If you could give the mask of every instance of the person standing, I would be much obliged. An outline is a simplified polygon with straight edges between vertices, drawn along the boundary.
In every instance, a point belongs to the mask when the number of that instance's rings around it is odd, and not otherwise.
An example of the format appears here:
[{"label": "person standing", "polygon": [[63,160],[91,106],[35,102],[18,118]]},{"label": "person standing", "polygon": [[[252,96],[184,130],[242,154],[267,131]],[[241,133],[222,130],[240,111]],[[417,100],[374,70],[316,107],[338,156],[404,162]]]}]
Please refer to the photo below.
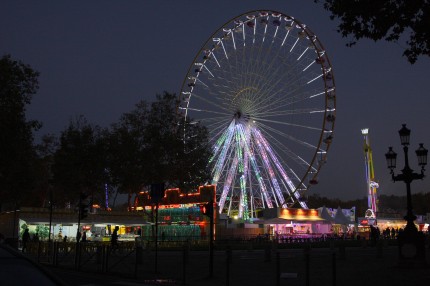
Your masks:
[{"label": "person standing", "polygon": [[111,241],[111,245],[112,249],[117,249],[118,247],[118,232],[119,228],[120,227],[116,226],[112,234]]},{"label": "person standing", "polygon": [[79,243],[81,238],[81,233],[78,229],[77,233],[76,238],[77,243]]},{"label": "person standing", "polygon": [[38,232],[37,231],[33,237],[33,241],[35,242],[38,242],[39,240]]},{"label": "person standing", "polygon": [[86,242],[87,236],[86,235],[86,231],[83,231],[82,240],[82,242]]},{"label": "person standing", "polygon": [[28,228],[26,228],[22,236],[22,244],[23,242],[22,250],[23,254],[25,252],[27,248],[27,244],[30,239],[30,236]]}]

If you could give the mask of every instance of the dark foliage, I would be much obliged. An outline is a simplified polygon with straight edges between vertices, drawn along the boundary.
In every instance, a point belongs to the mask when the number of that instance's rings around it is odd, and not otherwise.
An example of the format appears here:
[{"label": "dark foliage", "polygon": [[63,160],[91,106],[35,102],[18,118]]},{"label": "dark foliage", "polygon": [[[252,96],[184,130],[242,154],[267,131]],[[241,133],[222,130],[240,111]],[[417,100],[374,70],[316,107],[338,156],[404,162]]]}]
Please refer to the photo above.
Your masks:
[{"label": "dark foliage", "polygon": [[[380,210],[385,212],[389,212],[393,211],[402,215],[406,215],[406,196],[382,195],[378,197],[379,201],[379,206]],[[412,195],[412,202],[413,212],[416,214],[425,215],[426,213],[430,213],[430,193],[416,193]]]},{"label": "dark foliage", "polygon": [[[348,209],[356,206],[356,213],[357,217],[364,216],[365,212],[368,208],[366,196],[365,198],[347,201],[342,201],[338,199],[332,199],[318,195],[320,194],[315,194],[308,197],[308,206],[311,208],[318,208],[324,206],[334,208],[340,207],[344,209]],[[395,215],[403,216],[406,212],[406,196],[380,195],[378,198],[378,212],[386,216],[397,216]],[[430,193],[417,193],[412,195],[412,200],[413,210],[415,214],[424,215],[430,212]]]},{"label": "dark foliage", "polygon": [[343,209],[349,209],[355,206],[356,210],[356,216],[364,216],[365,211],[368,209],[367,204],[367,198],[357,199],[355,200],[343,201],[339,199],[332,199],[325,197],[323,197],[318,194],[314,194],[308,197],[308,203],[307,203],[309,208],[318,208],[324,206],[332,208],[336,208],[340,206]]},{"label": "dark foliage", "polygon": [[81,192],[100,200],[104,192],[104,183],[106,183],[106,157],[107,151],[105,137],[103,131],[100,127],[91,125],[82,116],[70,122],[69,126],[61,133],[59,147],[54,156],[54,162],[52,167],[54,184],[54,197],[57,204],[71,202],[75,204],[78,200]]},{"label": "dark foliage", "polygon": [[9,54],[0,58],[0,128],[1,132],[0,141],[0,203],[12,202],[15,204],[23,204],[32,203],[29,194],[33,192],[37,176],[35,171],[36,157],[33,146],[33,131],[39,129],[41,125],[38,121],[27,121],[25,114],[26,106],[31,103],[32,97],[38,90],[38,79],[39,73],[35,71],[29,66],[19,61],[13,60]]},{"label": "dark foliage", "polygon": [[375,41],[384,40],[391,42],[400,42],[402,46],[404,40],[406,46],[403,53],[411,64],[415,63],[420,55],[430,56],[430,1],[426,0],[408,0],[386,1],[364,0],[315,0],[315,2],[323,2],[326,10],[330,11],[331,14],[330,19],[339,19],[338,31],[344,37],[352,37],[352,40],[346,45],[351,46],[356,44],[359,39],[366,38],[371,39]]},{"label": "dark foliage", "polygon": [[118,188],[119,192],[129,194],[129,205],[132,196],[154,183],[165,183],[166,187],[178,187],[184,190],[194,189],[200,184],[207,182],[209,175],[207,164],[210,152],[207,144],[208,138],[206,129],[202,125],[184,122],[183,116],[177,112],[178,100],[175,94],[165,92],[161,95],[157,95],[155,100],[151,105],[143,101],[136,105],[135,109],[128,113],[123,114],[119,122],[113,125],[109,141],[109,169],[114,183]]}]

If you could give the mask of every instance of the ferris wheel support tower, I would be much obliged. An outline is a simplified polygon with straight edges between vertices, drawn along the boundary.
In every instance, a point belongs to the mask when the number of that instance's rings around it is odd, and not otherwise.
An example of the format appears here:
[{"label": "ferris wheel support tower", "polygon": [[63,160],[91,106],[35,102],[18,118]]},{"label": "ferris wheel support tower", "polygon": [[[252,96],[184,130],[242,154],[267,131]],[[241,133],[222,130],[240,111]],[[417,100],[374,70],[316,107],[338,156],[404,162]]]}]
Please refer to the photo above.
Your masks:
[{"label": "ferris wheel support tower", "polygon": [[369,128],[364,128],[366,129],[361,129],[362,134],[364,137],[364,143],[365,165],[365,169],[367,186],[368,200],[368,209],[366,212],[366,217],[376,218],[377,209],[377,188],[380,186],[375,182],[374,173],[374,169],[372,155],[372,150],[370,146],[369,136],[368,138]]}]

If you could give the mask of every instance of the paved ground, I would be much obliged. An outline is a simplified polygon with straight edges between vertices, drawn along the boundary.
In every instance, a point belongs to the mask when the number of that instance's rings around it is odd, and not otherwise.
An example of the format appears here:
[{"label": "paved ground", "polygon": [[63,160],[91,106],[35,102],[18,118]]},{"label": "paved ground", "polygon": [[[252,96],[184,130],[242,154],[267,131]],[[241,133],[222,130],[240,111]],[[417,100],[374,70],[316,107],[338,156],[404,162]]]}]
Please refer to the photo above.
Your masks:
[{"label": "paved ground", "polygon": [[[184,268],[182,251],[168,251],[159,252],[157,256],[157,271],[155,271],[155,257],[154,252],[145,252],[142,264],[136,265],[133,257],[124,260],[120,254],[111,256],[111,269],[106,273],[100,273],[91,268],[91,260],[78,272],[64,263],[56,267],[51,266],[45,267],[66,285],[182,285],[185,272],[185,285],[315,285],[319,286],[328,285],[346,285],[350,286],[377,285],[430,285],[430,268],[426,266],[399,265],[397,247],[391,246],[382,248],[370,247],[355,247],[345,248],[345,252],[337,248],[311,248],[307,261],[304,249],[285,249],[269,252],[262,250],[234,250],[228,263],[226,251],[216,251],[214,257],[214,268],[213,277],[209,279],[209,260],[207,251],[193,251],[188,254],[187,261]],[[37,279],[53,279],[25,258],[11,258],[11,254],[0,249],[0,261],[2,267],[0,273],[2,278],[1,285],[50,285],[46,283],[25,283],[29,281],[46,281]],[[430,261],[430,249],[426,248],[427,261]],[[293,278],[277,278],[277,272],[280,276]],[[2,277],[8,277],[5,284]],[[279,253],[279,260],[275,259]]]},{"label": "paved ground", "polygon": [[62,281],[45,268],[22,255],[22,254],[10,248],[0,244],[0,285],[6,285],[4,286],[15,285],[62,285]]}]

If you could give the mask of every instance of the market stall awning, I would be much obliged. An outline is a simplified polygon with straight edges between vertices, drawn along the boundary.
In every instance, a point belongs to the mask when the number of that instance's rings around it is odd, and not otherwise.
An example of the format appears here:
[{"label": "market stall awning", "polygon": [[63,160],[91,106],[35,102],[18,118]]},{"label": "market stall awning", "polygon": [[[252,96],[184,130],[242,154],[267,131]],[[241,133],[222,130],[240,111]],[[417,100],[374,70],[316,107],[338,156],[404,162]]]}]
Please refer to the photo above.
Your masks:
[{"label": "market stall awning", "polygon": [[339,206],[338,208],[335,215],[334,220],[334,224],[348,225],[349,224],[354,223],[348,219],[343,213],[341,208]]},{"label": "market stall awning", "polygon": [[[28,224],[35,224],[33,225],[40,224],[46,224],[46,225],[50,223],[50,221],[49,217],[40,217],[24,216],[20,216],[20,219],[24,221]],[[54,224],[70,224],[77,223],[77,219],[69,218],[65,217],[67,218],[52,218],[51,223]]]},{"label": "market stall awning", "polygon": [[264,219],[263,224],[290,224],[291,222],[291,220],[284,219],[280,218],[273,218],[271,219],[265,220]]},{"label": "market stall awning", "polygon": [[329,222],[334,222],[334,219],[330,214],[325,206],[323,206],[320,211],[319,214],[320,218],[321,218],[326,221]]},{"label": "market stall awning", "polygon": [[[114,213],[109,213],[105,214],[89,214],[85,219],[81,220],[81,225],[88,225],[92,224],[105,225],[116,225],[135,226],[139,226],[144,225],[149,223],[141,216],[130,214],[124,214],[118,215]],[[43,224],[48,225],[50,222],[50,218],[49,213],[27,212],[20,214],[19,218],[24,221],[28,224]],[[78,224],[78,219],[77,214],[72,213],[64,214],[56,214],[55,212],[52,216],[51,221],[52,224]]]},{"label": "market stall awning", "polygon": [[307,221],[312,222],[319,221],[323,221],[323,219],[319,217],[318,212],[316,209],[281,209],[279,218],[280,218],[292,221]]}]

